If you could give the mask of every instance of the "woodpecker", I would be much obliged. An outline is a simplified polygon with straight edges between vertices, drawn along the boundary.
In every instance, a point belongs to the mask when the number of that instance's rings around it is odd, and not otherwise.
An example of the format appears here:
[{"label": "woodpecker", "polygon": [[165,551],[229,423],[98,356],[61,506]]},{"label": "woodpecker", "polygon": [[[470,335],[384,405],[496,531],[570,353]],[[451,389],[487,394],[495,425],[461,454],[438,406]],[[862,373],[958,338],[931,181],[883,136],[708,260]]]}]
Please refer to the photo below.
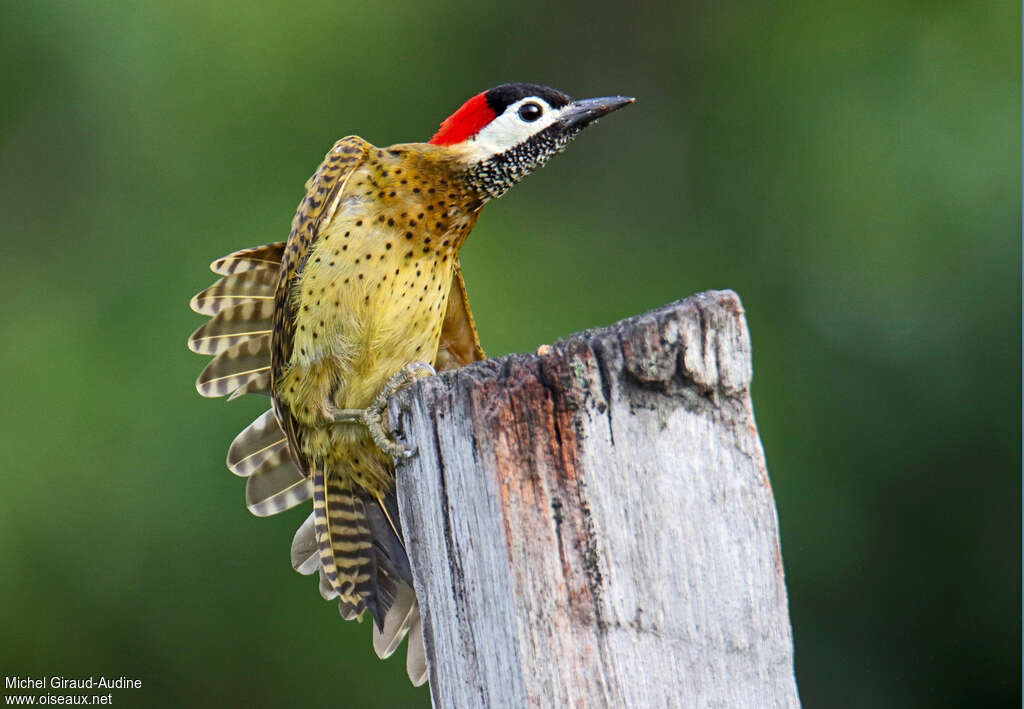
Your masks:
[{"label": "woodpecker", "polygon": [[353,620],[368,610],[374,621],[373,645],[380,658],[388,657],[408,634],[407,673],[416,686],[427,680],[419,613],[399,520],[394,480],[394,458],[414,453],[388,437],[384,424],[387,398],[419,377],[484,359],[469,305],[458,255],[482,208],[560,151],[586,126],[635,99],[618,96],[577,100],[549,87],[512,82],[475,95],[444,121],[429,142],[376,147],[354,135],[339,140],[307,183],[287,241],[241,250],[214,261],[210,268],[222,278],[190,300],[193,311],[213,317],[187,341],[192,352],[215,356],[196,381],[200,395],[211,397],[259,393],[271,397],[272,407],[236,436],[226,457],[229,470],[246,479],[246,504],[257,517],[274,514],[313,498],[313,510],[294,536],[290,553],[293,567],[302,574],[319,573],[319,590],[326,600],[337,598],[341,617]]}]

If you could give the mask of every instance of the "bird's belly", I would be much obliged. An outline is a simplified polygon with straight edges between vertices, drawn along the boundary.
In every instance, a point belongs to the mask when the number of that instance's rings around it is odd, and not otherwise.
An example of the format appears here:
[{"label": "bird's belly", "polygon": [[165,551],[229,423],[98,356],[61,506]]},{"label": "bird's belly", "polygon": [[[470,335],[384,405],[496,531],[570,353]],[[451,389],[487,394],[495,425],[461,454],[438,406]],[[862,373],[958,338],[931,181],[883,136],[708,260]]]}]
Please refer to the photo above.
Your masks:
[{"label": "bird's belly", "polygon": [[[391,376],[411,362],[419,360],[434,363],[453,275],[452,256],[417,253],[387,247],[335,249],[329,241],[314,251],[296,287],[296,330],[290,363],[275,392],[301,427],[304,455],[321,461],[336,474],[352,478],[359,486],[373,490],[386,489],[392,475],[390,459],[376,448],[363,425],[349,423],[331,424],[331,412],[338,409],[366,409]],[[355,250],[350,258],[340,258]]]},{"label": "bird's belly", "polygon": [[387,239],[377,239],[360,245],[352,242],[341,243],[336,239],[325,239],[312,254],[296,289],[296,330],[291,363],[284,384],[290,381],[296,400],[291,410],[309,410],[312,415],[327,408],[366,408],[393,374],[412,361],[434,362],[451,284],[454,260],[450,254],[419,250]]}]

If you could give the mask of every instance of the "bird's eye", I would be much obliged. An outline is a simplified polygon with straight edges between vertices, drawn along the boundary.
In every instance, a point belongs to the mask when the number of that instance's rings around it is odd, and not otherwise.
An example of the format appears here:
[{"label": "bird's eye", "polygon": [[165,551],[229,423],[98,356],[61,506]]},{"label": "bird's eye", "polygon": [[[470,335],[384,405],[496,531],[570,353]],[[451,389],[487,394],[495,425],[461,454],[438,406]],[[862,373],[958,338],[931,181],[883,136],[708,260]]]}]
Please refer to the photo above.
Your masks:
[{"label": "bird's eye", "polygon": [[533,122],[540,118],[544,110],[538,104],[530,102],[523,105],[518,109],[518,114],[521,119],[526,122]]}]

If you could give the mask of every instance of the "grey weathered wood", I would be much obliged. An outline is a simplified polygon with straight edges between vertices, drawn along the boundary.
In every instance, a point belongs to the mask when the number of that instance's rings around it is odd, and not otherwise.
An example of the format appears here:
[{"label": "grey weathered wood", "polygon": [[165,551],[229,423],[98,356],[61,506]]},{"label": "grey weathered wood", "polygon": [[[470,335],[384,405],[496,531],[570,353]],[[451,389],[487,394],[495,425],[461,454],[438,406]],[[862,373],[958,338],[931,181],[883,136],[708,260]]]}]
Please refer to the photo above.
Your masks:
[{"label": "grey weathered wood", "polygon": [[391,418],[400,437],[417,444],[420,454],[397,468],[401,515],[422,611],[432,697],[438,707],[799,707],[775,508],[749,394],[751,376],[750,343],[742,306],[734,292],[702,293],[608,328],[579,333],[535,356],[516,355],[486,361],[422,381],[392,402]]}]

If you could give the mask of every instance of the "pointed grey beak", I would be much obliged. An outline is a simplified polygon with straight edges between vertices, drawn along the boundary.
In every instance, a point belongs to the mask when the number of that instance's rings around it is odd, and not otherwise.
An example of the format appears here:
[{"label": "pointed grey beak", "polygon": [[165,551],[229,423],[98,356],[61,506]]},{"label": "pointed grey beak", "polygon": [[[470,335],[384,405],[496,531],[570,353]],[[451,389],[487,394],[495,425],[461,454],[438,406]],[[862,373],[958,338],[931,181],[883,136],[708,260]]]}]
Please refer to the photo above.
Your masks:
[{"label": "pointed grey beak", "polygon": [[563,128],[569,130],[574,129],[579,130],[603,116],[635,101],[634,97],[613,96],[578,100],[574,101],[565,108],[565,112],[558,122]]}]

